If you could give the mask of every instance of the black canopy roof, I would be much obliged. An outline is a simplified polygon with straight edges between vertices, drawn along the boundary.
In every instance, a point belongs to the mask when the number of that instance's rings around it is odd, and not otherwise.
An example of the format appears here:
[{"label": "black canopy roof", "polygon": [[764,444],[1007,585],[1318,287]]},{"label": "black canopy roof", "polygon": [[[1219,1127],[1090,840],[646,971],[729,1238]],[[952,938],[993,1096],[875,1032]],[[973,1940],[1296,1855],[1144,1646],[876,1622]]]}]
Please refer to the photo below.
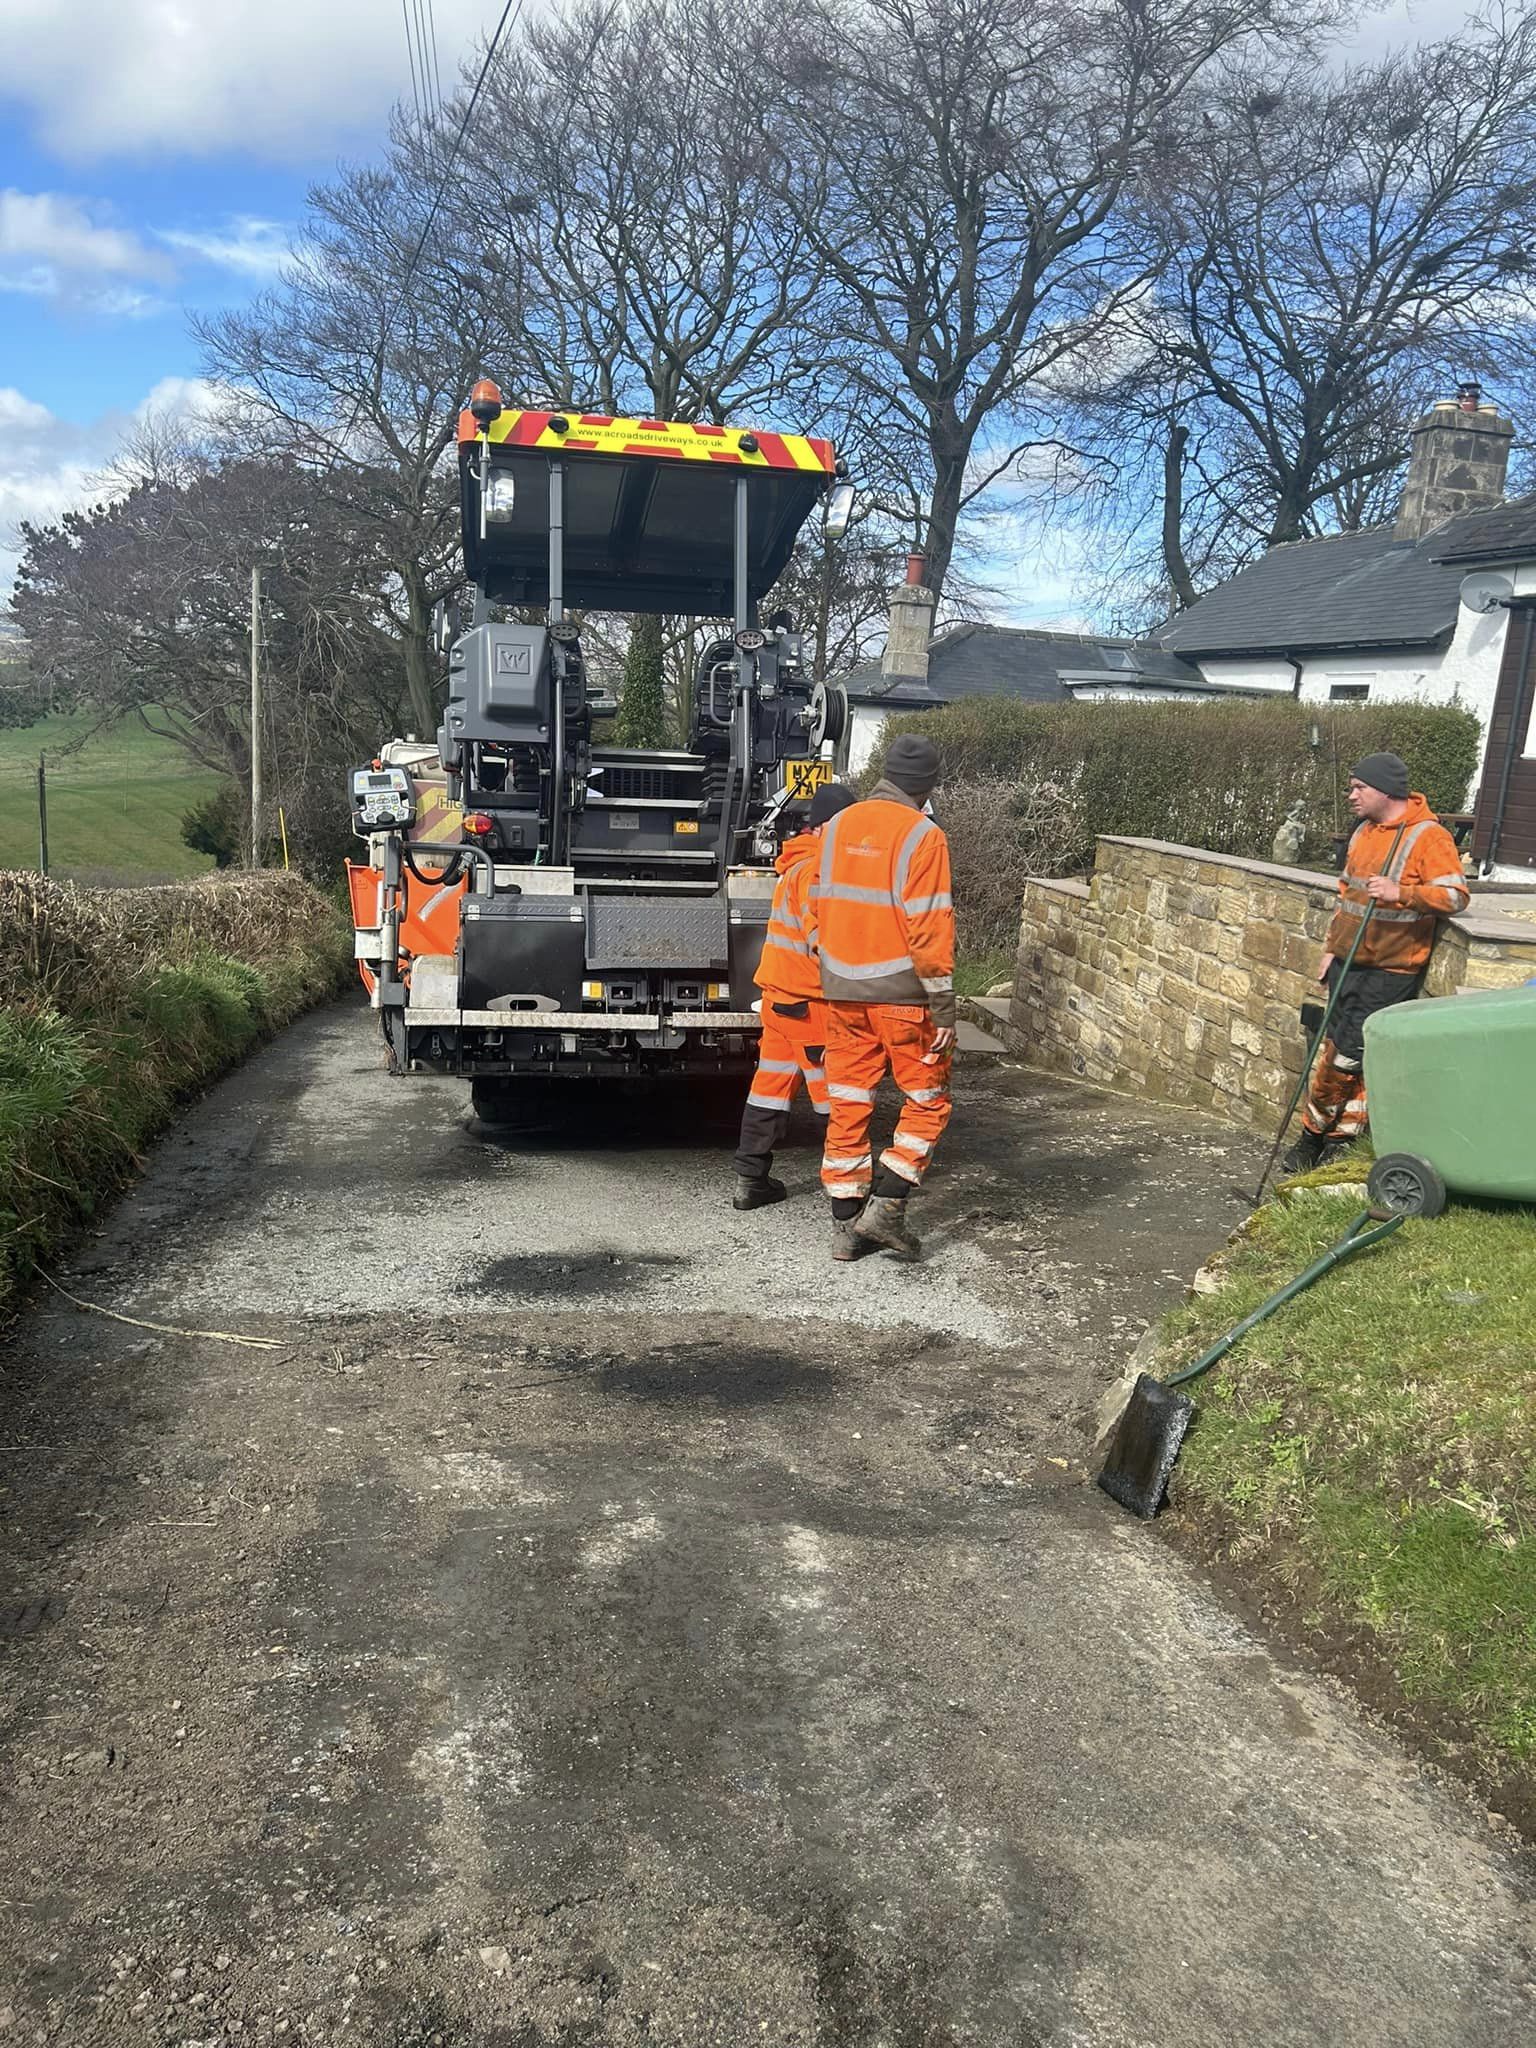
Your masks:
[{"label": "black canopy roof", "polygon": [[[635,612],[680,612],[705,617],[729,617],[733,609],[734,490],[742,477],[748,489],[748,595],[754,604],[771,588],[788,562],[797,535],[830,480],[825,472],[793,468],[750,468],[732,463],[661,460],[644,453],[619,455],[560,450],[564,476],[563,598],[567,605]],[[488,453],[493,476],[510,475],[515,487],[511,519],[489,523],[481,540],[479,470],[486,444],[460,443],[461,500],[467,573],[493,602],[542,606],[549,598],[550,452],[491,442]]]}]

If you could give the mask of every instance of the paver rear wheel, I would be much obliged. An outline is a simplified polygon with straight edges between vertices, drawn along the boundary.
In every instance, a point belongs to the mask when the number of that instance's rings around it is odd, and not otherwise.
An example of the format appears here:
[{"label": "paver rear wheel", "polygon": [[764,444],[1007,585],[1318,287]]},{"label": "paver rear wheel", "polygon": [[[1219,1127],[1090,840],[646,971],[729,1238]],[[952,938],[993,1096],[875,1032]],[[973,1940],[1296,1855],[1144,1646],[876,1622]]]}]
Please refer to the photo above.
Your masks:
[{"label": "paver rear wheel", "polygon": [[1397,1215],[1433,1217],[1439,1215],[1447,1205],[1447,1190],[1444,1180],[1431,1162],[1418,1155],[1400,1152],[1386,1155],[1375,1162],[1368,1179],[1367,1190],[1375,1206]]}]

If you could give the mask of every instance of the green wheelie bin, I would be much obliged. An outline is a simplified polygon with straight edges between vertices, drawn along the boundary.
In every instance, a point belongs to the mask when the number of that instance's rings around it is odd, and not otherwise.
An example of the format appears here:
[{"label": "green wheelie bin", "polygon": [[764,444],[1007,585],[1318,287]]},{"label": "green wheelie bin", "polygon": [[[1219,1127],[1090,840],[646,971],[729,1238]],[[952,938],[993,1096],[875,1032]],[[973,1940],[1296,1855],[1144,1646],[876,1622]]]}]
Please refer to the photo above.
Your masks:
[{"label": "green wheelie bin", "polygon": [[1444,1209],[1448,1191],[1536,1203],[1536,984],[1411,1002],[1377,1013],[1365,1025],[1365,1066],[1372,1140],[1377,1154],[1367,1189],[1377,1209],[1432,1217]]}]

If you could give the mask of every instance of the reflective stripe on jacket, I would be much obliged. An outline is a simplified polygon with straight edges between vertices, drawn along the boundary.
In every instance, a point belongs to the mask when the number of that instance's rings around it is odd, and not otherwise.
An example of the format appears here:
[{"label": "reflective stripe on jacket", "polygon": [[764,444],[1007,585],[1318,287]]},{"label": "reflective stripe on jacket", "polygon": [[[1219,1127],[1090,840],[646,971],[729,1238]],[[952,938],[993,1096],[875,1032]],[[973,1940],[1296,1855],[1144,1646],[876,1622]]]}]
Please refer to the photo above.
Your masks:
[{"label": "reflective stripe on jacket", "polygon": [[1341,960],[1347,955],[1371,899],[1364,886],[1371,877],[1385,874],[1398,881],[1403,894],[1397,904],[1378,903],[1355,959],[1355,966],[1418,974],[1428,963],[1439,923],[1467,907],[1470,897],[1453,837],[1434,815],[1421,792],[1410,793],[1399,839],[1397,825],[1363,822],[1351,838],[1339,884],[1340,900],[1326,937],[1326,948]]},{"label": "reflective stripe on jacket", "polygon": [[809,908],[820,959],[821,991],[828,1000],[869,1004],[926,1004],[939,1027],[953,1026],[954,919],[948,844],[942,831],[902,791],[881,782],[869,798],[837,814],[823,828],[819,869]]},{"label": "reflective stripe on jacket", "polygon": [[755,976],[756,985],[766,992],[796,1001],[820,998],[821,986],[812,940],[812,927],[807,915],[808,897],[817,872],[815,857],[821,845],[816,835],[805,833],[786,841],[775,864],[780,877],[774,892],[761,956]]}]

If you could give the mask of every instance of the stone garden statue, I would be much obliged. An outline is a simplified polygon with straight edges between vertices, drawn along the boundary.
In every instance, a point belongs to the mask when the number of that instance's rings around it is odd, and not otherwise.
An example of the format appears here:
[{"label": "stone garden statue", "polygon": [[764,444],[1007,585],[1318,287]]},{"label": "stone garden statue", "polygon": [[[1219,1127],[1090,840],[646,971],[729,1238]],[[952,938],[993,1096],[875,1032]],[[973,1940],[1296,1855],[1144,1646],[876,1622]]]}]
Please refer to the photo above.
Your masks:
[{"label": "stone garden statue", "polygon": [[1302,821],[1305,805],[1299,798],[1290,808],[1275,835],[1272,847],[1272,856],[1275,863],[1285,865],[1298,865],[1305,838],[1305,828]]}]

